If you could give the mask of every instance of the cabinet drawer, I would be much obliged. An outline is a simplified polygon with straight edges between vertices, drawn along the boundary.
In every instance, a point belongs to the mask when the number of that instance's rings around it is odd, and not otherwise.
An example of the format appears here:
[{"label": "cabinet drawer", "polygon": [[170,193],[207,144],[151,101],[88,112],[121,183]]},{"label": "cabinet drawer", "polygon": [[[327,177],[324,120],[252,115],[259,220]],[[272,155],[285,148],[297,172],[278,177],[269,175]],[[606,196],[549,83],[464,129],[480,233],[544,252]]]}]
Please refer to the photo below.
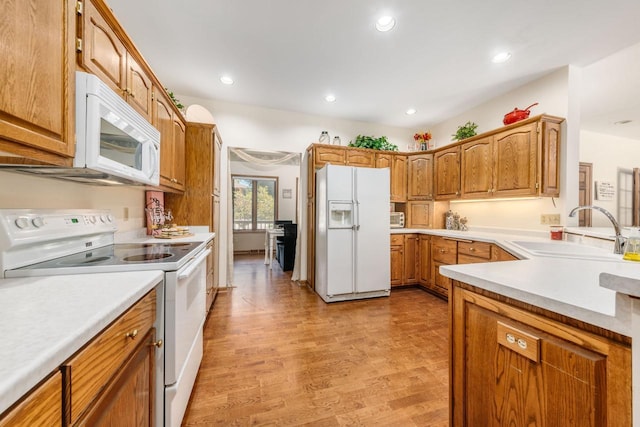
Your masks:
[{"label": "cabinet drawer", "polygon": [[491,259],[491,244],[486,242],[474,242],[458,241],[458,255],[462,254],[487,260]]},{"label": "cabinet drawer", "polygon": [[346,164],[350,166],[371,167],[375,167],[375,157],[373,152],[364,151],[353,149],[346,149]]},{"label": "cabinet drawer", "polygon": [[458,253],[457,262],[457,264],[466,264],[479,263],[483,263],[490,262],[490,260],[483,258],[481,258],[464,254]]},{"label": "cabinet drawer", "polygon": [[442,238],[433,238],[432,241],[432,247],[431,251],[433,260],[438,261],[442,263],[449,264],[457,264],[457,242],[454,240],[449,240]]},{"label": "cabinet drawer", "polygon": [[402,234],[394,234],[390,235],[390,245],[404,245],[404,235]]},{"label": "cabinet drawer", "polygon": [[87,346],[65,364],[64,368],[68,375],[65,381],[70,382],[71,400],[71,423],[75,423],[118,369],[135,349],[141,340],[153,326],[156,313],[156,293],[155,288],[139,301],[90,342]]}]

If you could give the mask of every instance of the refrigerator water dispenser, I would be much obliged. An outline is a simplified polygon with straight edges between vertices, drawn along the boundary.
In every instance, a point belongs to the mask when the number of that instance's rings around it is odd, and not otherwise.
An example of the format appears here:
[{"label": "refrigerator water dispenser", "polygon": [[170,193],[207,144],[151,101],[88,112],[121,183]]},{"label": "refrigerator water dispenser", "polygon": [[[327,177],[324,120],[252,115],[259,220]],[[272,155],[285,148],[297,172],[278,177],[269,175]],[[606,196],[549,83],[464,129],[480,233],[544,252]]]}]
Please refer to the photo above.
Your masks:
[{"label": "refrigerator water dispenser", "polygon": [[352,228],[353,224],[353,204],[350,202],[343,202],[329,201],[329,222],[328,227],[329,229],[346,228]]}]

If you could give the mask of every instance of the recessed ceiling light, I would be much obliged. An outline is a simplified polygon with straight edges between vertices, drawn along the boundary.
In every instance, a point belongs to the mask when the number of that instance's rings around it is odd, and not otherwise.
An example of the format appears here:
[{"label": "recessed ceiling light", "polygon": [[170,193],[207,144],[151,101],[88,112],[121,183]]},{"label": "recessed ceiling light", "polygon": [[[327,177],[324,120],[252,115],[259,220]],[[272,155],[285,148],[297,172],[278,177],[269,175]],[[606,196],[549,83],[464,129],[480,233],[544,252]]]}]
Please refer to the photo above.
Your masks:
[{"label": "recessed ceiling light", "polygon": [[614,122],[614,125],[624,125],[632,122],[632,120],[626,119],[624,120],[622,120]]},{"label": "recessed ceiling light", "polygon": [[230,76],[226,75],[225,75],[220,78],[220,80],[221,82],[226,85],[231,85],[235,82],[234,81]]},{"label": "recessed ceiling light", "polygon": [[500,52],[493,57],[492,60],[493,63],[501,63],[505,62],[511,58],[511,54],[508,52]]},{"label": "recessed ceiling light", "polygon": [[411,108],[406,111],[407,116],[408,115],[412,115],[416,114],[417,110],[413,108]]},{"label": "recessed ceiling light", "polygon": [[325,96],[325,101],[331,103],[332,103],[336,101],[336,97],[334,95],[330,94],[329,94]]},{"label": "recessed ceiling light", "polygon": [[381,32],[385,32],[389,31],[395,27],[396,21],[392,16],[384,16],[380,18],[379,18],[376,23],[375,25],[377,30]]}]

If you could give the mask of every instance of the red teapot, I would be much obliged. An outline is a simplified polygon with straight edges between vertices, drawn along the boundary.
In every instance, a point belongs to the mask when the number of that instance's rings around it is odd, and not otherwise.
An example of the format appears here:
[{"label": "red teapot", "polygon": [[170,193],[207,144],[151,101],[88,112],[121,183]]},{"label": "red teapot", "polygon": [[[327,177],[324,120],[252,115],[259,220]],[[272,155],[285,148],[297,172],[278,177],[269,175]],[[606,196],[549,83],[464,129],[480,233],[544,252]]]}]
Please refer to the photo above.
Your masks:
[{"label": "red teapot", "polygon": [[525,119],[529,117],[530,113],[530,108],[537,105],[539,103],[535,103],[523,110],[516,108],[512,111],[504,115],[503,124],[506,125],[520,121]]}]

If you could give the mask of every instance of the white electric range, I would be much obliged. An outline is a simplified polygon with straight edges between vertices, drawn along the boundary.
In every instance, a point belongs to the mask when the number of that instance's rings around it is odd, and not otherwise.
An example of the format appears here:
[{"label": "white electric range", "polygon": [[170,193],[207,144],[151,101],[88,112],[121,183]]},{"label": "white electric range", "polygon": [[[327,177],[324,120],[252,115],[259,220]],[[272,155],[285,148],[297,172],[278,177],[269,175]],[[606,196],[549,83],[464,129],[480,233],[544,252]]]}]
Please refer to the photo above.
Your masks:
[{"label": "white electric range", "polygon": [[0,209],[0,277],[25,277],[149,270],[161,270],[165,272],[164,289],[158,289],[156,330],[158,337],[166,344],[156,352],[156,420],[158,425],[179,426],[184,415],[202,357],[203,349],[202,331],[206,314],[206,259],[210,252],[205,242],[180,242],[158,239],[158,243],[115,243],[116,221],[108,210],[74,210]]}]

